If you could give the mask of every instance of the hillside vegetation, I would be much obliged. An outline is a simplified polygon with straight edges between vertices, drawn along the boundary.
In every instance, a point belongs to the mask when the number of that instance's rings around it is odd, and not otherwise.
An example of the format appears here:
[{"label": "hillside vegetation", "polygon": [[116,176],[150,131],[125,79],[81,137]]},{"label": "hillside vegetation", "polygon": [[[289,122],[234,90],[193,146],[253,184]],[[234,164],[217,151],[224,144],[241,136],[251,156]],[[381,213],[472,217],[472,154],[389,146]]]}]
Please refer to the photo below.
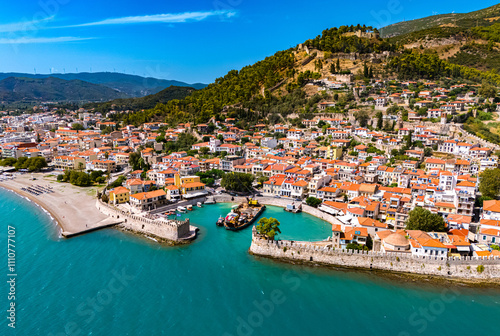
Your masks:
[{"label": "hillside vegetation", "polygon": [[100,101],[106,101],[106,100],[126,97],[127,95],[116,90],[100,85],[90,83],[79,80],[71,80],[69,81],[52,77],[39,79],[27,78],[18,78],[10,77],[0,81],[0,101],[5,103],[18,102],[32,102],[57,101],[72,101],[77,102]]},{"label": "hillside vegetation", "polygon": [[133,110],[135,111],[154,108],[159,103],[164,104],[171,100],[175,99],[179,100],[183,99],[191,94],[196,90],[190,87],[183,87],[171,86],[157,93],[143,97],[137,98],[116,99],[105,103],[90,103],[83,106],[87,109],[92,109],[97,112],[105,113],[113,110],[122,111]]},{"label": "hillside vegetation", "polygon": [[490,7],[469,13],[455,13],[436,15],[418,19],[396,23],[382,28],[380,30],[382,37],[391,37],[410,33],[436,27],[447,27],[470,28],[478,26],[489,26],[500,17],[500,5],[495,5]]}]

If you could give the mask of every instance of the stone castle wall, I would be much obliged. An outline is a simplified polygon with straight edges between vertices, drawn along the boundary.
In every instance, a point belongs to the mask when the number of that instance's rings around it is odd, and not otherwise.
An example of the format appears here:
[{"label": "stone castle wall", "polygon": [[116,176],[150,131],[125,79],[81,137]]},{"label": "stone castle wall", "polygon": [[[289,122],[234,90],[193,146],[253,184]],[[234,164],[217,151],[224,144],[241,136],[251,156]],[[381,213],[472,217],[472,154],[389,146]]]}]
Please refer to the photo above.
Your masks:
[{"label": "stone castle wall", "polygon": [[[500,281],[500,259],[496,257],[485,258],[475,257],[458,258],[413,256],[405,253],[392,253],[388,254],[380,252],[336,249],[329,247],[320,247],[307,242],[281,241],[272,241],[261,238],[256,234],[254,228],[250,252],[256,255],[274,258],[326,264],[336,266],[370,269],[375,269],[396,272],[401,272],[444,277],[486,281]],[[482,272],[477,270],[480,265],[485,268]]]},{"label": "stone castle wall", "polygon": [[99,198],[96,202],[96,207],[103,213],[112,218],[123,220],[120,226],[127,229],[140,233],[153,235],[165,239],[173,241],[179,241],[184,237],[188,237],[190,233],[190,224],[189,219],[182,221],[173,220],[163,221],[153,220],[132,214],[127,213],[121,210],[103,202]]}]

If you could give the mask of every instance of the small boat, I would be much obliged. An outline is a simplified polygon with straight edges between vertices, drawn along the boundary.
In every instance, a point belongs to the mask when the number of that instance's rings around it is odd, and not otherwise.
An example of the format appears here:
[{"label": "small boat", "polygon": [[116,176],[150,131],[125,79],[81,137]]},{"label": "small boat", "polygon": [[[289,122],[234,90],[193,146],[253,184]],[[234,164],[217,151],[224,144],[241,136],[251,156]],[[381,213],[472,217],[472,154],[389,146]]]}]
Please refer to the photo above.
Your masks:
[{"label": "small boat", "polygon": [[193,210],[193,206],[191,204],[186,206],[187,210],[192,211]]},{"label": "small boat", "polygon": [[220,216],[216,223],[217,226],[224,226],[224,217],[222,216]]},{"label": "small boat", "polygon": [[178,206],[177,208],[177,212],[182,213],[186,213],[186,208],[181,206]]},{"label": "small boat", "polygon": [[302,211],[302,205],[301,203],[295,204],[295,202],[291,204],[287,204],[287,206],[283,209],[288,212],[297,213]]},{"label": "small boat", "polygon": [[233,206],[231,211],[226,217],[224,221],[224,225],[227,230],[236,231],[240,230],[252,224],[262,213],[265,210],[266,206],[258,203],[258,201],[249,198],[248,202],[244,202],[236,206]]},{"label": "small boat", "polygon": [[201,202],[197,202],[197,207],[201,208],[202,207],[202,203]]}]

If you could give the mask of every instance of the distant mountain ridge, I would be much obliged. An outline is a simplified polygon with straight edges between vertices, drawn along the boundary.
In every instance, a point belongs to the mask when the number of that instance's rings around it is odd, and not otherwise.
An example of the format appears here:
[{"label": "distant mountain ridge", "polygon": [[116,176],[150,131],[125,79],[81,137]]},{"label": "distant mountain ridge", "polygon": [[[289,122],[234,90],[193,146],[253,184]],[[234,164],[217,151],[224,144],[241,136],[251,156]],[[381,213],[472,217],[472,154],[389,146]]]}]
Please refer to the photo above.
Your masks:
[{"label": "distant mountain ridge", "polygon": [[131,110],[137,111],[138,110],[154,108],[158,103],[164,104],[174,99],[182,100],[197,90],[191,87],[185,87],[171,86],[157,93],[143,97],[121,99],[117,99],[101,103],[91,103],[84,105],[84,108],[90,109],[94,109],[95,111],[105,113],[114,110],[120,111]]},{"label": "distant mountain ridge", "polygon": [[497,22],[500,16],[500,4],[498,4],[493,6],[468,13],[454,13],[435,15],[413,20],[400,22],[384,27],[380,29],[381,37],[390,37],[397,36],[435,27],[452,27],[469,28],[477,26],[487,26]]},{"label": "distant mountain ridge", "polygon": [[[197,89],[202,89],[208,85],[200,83],[189,84],[184,82],[173,80],[168,80],[111,72],[97,72],[93,73],[85,72],[80,73],[54,74],[39,74],[17,73],[0,73],[0,81],[9,77],[42,79],[52,77],[70,81],[73,80],[78,80],[94,84],[99,84],[112,89],[116,90],[125,94],[123,97],[142,97],[148,95],[157,93],[166,88],[171,86],[190,87]],[[119,97],[114,96],[108,99],[114,99]]]},{"label": "distant mountain ridge", "polygon": [[68,101],[77,102],[100,101],[106,101],[110,99],[127,98],[126,94],[102,85],[95,84],[79,80],[66,80],[54,77],[42,78],[24,78],[8,77],[0,81],[0,102],[10,103],[19,102],[36,102],[53,101],[62,102]]}]

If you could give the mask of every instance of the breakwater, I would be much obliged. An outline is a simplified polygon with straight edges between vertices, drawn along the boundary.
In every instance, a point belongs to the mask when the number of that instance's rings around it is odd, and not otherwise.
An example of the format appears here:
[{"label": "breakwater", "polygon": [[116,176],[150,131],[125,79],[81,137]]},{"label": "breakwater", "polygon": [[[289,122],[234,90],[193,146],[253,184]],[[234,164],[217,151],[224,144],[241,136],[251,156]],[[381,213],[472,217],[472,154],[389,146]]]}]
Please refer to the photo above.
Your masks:
[{"label": "breakwater", "polygon": [[281,240],[268,240],[259,236],[253,228],[250,252],[255,255],[291,261],[299,261],[307,263],[317,263],[335,266],[365,269],[373,269],[394,272],[399,272],[441,277],[453,279],[468,280],[483,282],[500,282],[500,257],[464,257],[460,258],[454,257],[444,257],[414,256],[409,253],[386,253],[370,251],[348,250],[337,249],[330,247],[314,245],[315,243]]},{"label": "breakwater", "polygon": [[168,241],[177,242],[182,242],[196,237],[196,228],[191,226],[189,219],[181,221],[166,219],[159,219],[155,220],[128,213],[108,204],[105,203],[98,199],[96,202],[96,208],[104,214],[114,219],[120,220],[122,222],[118,226],[124,229],[143,234],[155,236]]}]

